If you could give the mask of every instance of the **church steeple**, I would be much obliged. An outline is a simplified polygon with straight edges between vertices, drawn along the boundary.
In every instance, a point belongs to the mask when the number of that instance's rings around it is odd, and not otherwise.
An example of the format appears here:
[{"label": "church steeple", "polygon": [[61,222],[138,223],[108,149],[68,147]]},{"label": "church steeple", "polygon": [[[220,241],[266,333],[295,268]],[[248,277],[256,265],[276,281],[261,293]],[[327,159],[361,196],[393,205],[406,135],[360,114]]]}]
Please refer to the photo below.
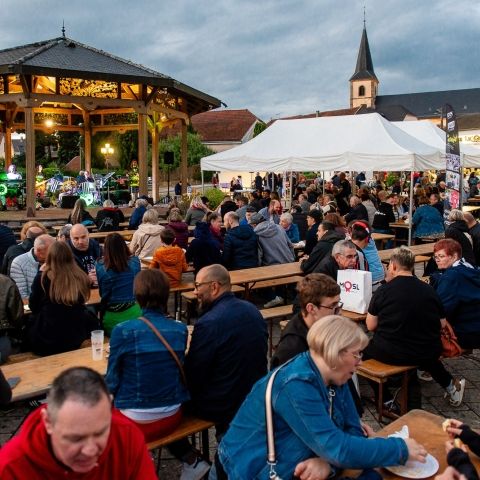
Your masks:
[{"label": "church steeple", "polygon": [[350,106],[353,107],[364,105],[368,107],[374,107],[379,83],[374,71],[364,18],[364,25],[357,60],[355,72],[350,79]]}]

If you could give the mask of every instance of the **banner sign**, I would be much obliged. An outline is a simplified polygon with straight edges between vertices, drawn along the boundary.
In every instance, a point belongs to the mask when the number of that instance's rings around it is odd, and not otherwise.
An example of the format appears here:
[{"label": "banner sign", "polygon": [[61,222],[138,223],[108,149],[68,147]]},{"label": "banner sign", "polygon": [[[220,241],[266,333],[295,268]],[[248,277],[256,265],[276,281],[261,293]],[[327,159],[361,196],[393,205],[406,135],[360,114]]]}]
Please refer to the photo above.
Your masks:
[{"label": "banner sign", "polygon": [[446,219],[451,209],[461,209],[462,205],[463,175],[460,159],[460,152],[458,132],[458,127],[455,112],[451,105],[447,104],[443,108],[446,128],[446,194],[444,215]]}]

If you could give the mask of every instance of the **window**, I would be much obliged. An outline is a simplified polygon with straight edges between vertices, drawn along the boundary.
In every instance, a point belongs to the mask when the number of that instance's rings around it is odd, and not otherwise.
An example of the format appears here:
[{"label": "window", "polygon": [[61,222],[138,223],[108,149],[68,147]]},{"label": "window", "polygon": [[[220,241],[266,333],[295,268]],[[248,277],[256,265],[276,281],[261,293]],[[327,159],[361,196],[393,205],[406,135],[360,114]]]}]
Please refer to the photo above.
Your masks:
[{"label": "window", "polygon": [[358,93],[359,96],[361,97],[365,96],[365,88],[362,84],[359,88]]}]

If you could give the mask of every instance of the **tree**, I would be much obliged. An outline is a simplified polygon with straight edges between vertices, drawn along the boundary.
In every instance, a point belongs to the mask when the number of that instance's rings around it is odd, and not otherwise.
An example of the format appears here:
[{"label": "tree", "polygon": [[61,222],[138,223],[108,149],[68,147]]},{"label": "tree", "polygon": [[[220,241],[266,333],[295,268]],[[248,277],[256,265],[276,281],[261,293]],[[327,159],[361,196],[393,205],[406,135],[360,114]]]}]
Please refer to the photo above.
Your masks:
[{"label": "tree", "polygon": [[253,137],[255,137],[264,131],[267,127],[265,123],[260,121],[256,123],[254,129]]},{"label": "tree", "polygon": [[[187,161],[189,166],[198,165],[201,158],[216,153],[211,149],[202,143],[200,137],[197,133],[187,132]],[[172,151],[174,154],[174,163],[173,168],[179,167],[181,159],[181,136],[179,133],[177,136],[168,138],[160,141],[159,148],[160,158],[163,159],[163,155],[165,151]]]}]

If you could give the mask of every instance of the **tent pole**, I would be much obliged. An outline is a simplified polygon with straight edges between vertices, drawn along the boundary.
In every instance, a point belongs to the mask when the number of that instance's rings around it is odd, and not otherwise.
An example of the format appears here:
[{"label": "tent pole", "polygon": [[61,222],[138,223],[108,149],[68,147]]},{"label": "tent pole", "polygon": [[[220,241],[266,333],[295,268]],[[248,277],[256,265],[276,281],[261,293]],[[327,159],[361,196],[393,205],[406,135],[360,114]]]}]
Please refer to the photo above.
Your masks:
[{"label": "tent pole", "polygon": [[292,207],[293,201],[293,171],[290,171],[290,204],[290,208]]},{"label": "tent pole", "polygon": [[412,230],[413,208],[413,189],[414,177],[414,173],[413,169],[410,173],[410,190],[409,211],[409,220],[408,241],[408,246],[411,246],[412,242]]},{"label": "tent pole", "polygon": [[202,194],[206,193],[205,192],[204,177],[204,172],[205,171],[201,170],[201,174],[202,188]]}]

